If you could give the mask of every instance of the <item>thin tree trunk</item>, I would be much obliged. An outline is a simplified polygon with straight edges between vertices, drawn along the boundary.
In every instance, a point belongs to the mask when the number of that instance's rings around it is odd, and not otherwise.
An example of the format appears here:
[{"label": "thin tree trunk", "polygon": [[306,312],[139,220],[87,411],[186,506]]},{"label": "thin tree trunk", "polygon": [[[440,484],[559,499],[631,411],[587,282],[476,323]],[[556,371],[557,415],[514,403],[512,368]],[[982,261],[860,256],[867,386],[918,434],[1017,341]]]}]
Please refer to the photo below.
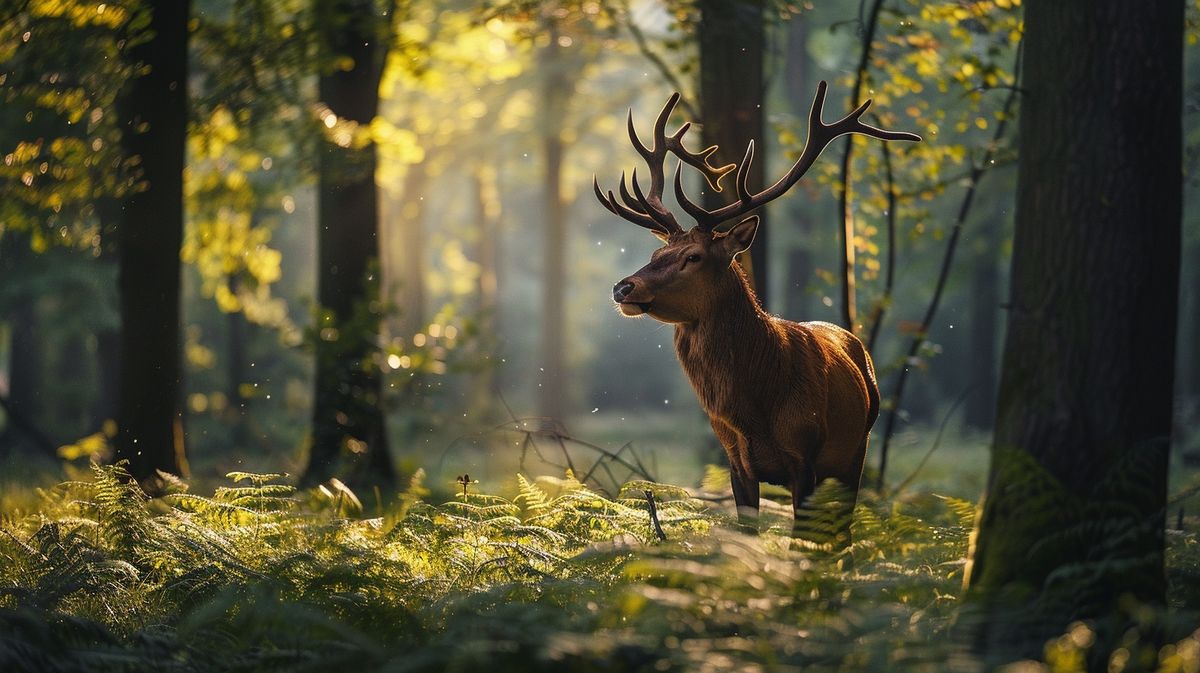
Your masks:
[{"label": "thin tree trunk", "polygon": [[0,392],[4,397],[5,429],[0,438],[0,445],[17,446],[30,443],[49,456],[54,457],[54,442],[44,434],[42,421],[43,409],[42,381],[44,377],[43,369],[45,357],[35,301],[30,300],[17,305],[8,316],[10,331],[8,377],[8,389]]},{"label": "thin tree trunk", "polygon": [[[839,182],[839,211],[842,218],[842,226],[840,231],[842,247],[841,266],[843,290],[842,315],[843,327],[852,332],[858,333],[861,327],[858,323],[857,310],[854,231],[855,223],[852,205],[852,181],[851,170],[854,145],[852,136],[847,136],[845,140]],[[868,68],[880,11],[883,4],[882,0],[873,0],[865,16],[859,17],[863,20],[859,62],[855,71],[855,78],[851,93],[851,109],[856,109],[862,99],[862,87],[869,80]],[[860,10],[866,5],[860,5]]]},{"label": "thin tree trunk", "polygon": [[979,228],[981,236],[976,247],[972,276],[969,329],[970,390],[965,402],[964,418],[967,424],[980,430],[992,430],[995,414],[997,375],[997,329],[1000,310],[1000,273],[999,264],[1000,236],[1003,220],[993,216]]},{"label": "thin tree trunk", "polygon": [[[246,406],[249,400],[242,394],[242,386],[246,381],[245,331],[247,324],[245,317],[239,310],[226,314],[226,394],[229,410],[227,415],[232,425],[232,441],[235,449],[244,451],[248,439],[247,414]],[[230,276],[227,281],[230,292],[236,294],[238,290],[238,282],[235,276]]]},{"label": "thin tree trunk", "polygon": [[89,398],[91,393],[88,384],[88,333],[81,331],[73,331],[63,336],[53,359],[53,369],[58,388],[53,410],[47,416],[46,427],[51,429],[52,439],[59,445],[87,435],[90,418]]},{"label": "thin tree trunk", "polygon": [[128,56],[149,66],[149,73],[129,80],[118,104],[124,126],[124,141],[129,155],[140,157],[145,190],[134,190],[125,197],[119,232],[119,287],[121,322],[121,365],[115,458],[128,460],[130,475],[142,482],[155,477],[157,470],[185,476],[188,470],[181,427],[180,281],[180,252],[183,228],[183,173],[186,141],[189,0],[159,0],[149,4],[151,38],[132,47]]},{"label": "thin tree trunk", "polygon": [[[803,199],[792,199],[789,203],[789,220],[786,224],[786,228],[798,230],[798,243],[789,250],[787,262],[784,304],[785,316],[793,320],[805,320],[809,314],[810,304],[807,289],[813,275],[815,265],[812,245],[814,228],[810,210],[812,206]],[[807,20],[802,16],[796,16],[791,19],[788,27],[786,53],[786,66],[784,75],[785,95],[791,113],[799,120],[806,119],[812,100],[808,67],[809,61],[807,53],[808,35]]]},{"label": "thin tree trunk", "polygon": [[566,233],[562,187],[562,166],[564,147],[561,131],[566,108],[569,80],[566,76],[566,60],[558,43],[558,31],[551,18],[549,44],[541,50],[541,65],[545,72],[542,91],[543,204],[542,208],[544,253],[542,274],[543,310],[540,357],[540,413],[547,418],[561,420],[567,408],[565,399],[566,385],[564,328],[565,324],[565,257]]},{"label": "thin tree trunk", "polygon": [[[499,287],[498,274],[498,256],[499,230],[502,213],[502,204],[497,183],[497,171],[488,162],[483,162],[472,172],[473,190],[476,197],[476,216],[480,229],[476,259],[481,268],[478,283],[479,310],[482,334],[488,335],[494,341],[498,325],[497,315]],[[479,371],[475,385],[476,406],[482,408],[489,406],[494,397],[496,362],[488,361]]]},{"label": "thin tree trunk", "polygon": [[9,317],[11,329],[8,397],[9,409],[40,425],[43,409],[42,381],[45,375],[43,371],[45,356],[43,349],[43,337],[40,333],[36,299],[31,297],[13,309]]},{"label": "thin tree trunk", "polygon": [[425,191],[430,183],[429,164],[431,157],[427,154],[424,160],[407,167],[403,185],[402,202],[399,208],[399,224],[400,237],[397,243],[401,253],[397,271],[399,302],[399,315],[397,321],[400,336],[408,341],[425,327],[426,315],[425,265],[424,226],[426,208]]},{"label": "thin tree trunk", "polygon": [[[990,477],[970,575],[971,594],[988,620],[984,644],[1009,656],[1040,655],[1043,643],[1075,619],[1105,618],[1092,651],[1105,658],[1125,630],[1127,600],[1161,606],[1165,603],[1164,524],[1178,294],[1181,205],[1181,104],[1183,7],[1175,3],[1132,3],[1115,0],[1027,0],[1016,218],[1010,304]],[[1104,671],[1105,661],[1093,660],[1088,668]]]},{"label": "thin tree trunk", "polygon": [[[111,438],[115,432],[115,424],[118,413],[121,365],[121,331],[119,325],[114,327],[103,327],[96,330],[95,369],[96,375],[90,425],[92,431],[102,431]],[[119,230],[121,218],[120,203],[113,198],[105,197],[96,201],[96,210],[100,223],[101,234],[100,253],[97,263],[103,265],[119,265]]]},{"label": "thin tree trunk", "polygon": [[115,425],[118,412],[121,348],[121,333],[119,329],[104,329],[96,332],[96,396],[92,408],[91,428],[95,431],[103,431],[107,434],[111,435]]},{"label": "thin tree trunk", "polygon": [[[720,145],[713,163],[719,165],[742,161],[749,140],[755,140],[755,156],[749,176],[751,190],[762,190],[767,162],[764,127],[764,102],[763,51],[766,40],[762,0],[698,0],[700,15],[697,38],[700,55],[700,109],[704,145]],[[768,305],[768,243],[770,232],[765,211],[760,211],[761,222],[748,256],[744,254],[739,257],[744,266],[749,265],[754,288],[764,308]],[[731,181],[726,181],[720,193],[705,189],[703,205],[710,209],[722,206],[736,198]]]},{"label": "thin tree trunk", "polygon": [[[300,482],[309,486],[337,476],[354,487],[391,486],[396,478],[387,442],[386,426],[382,406],[382,381],[376,346],[381,322],[379,295],[378,195],[375,182],[376,148],[372,142],[359,149],[326,137],[318,155],[318,298],[323,314],[317,327],[315,393],[309,461]],[[318,79],[319,97],[339,119],[367,126],[378,112],[380,81],[392,15],[381,11],[372,0],[317,0],[316,15],[327,60],[348,59],[349,69],[333,68]]]}]

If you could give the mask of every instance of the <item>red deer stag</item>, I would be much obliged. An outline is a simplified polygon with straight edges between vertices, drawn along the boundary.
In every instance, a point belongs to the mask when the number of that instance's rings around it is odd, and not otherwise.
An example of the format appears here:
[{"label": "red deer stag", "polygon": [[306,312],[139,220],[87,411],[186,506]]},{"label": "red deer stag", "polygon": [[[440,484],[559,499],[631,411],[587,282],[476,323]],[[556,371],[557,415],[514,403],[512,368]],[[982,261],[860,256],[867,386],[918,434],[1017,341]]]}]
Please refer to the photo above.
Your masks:
[{"label": "red deer stag", "polygon": [[[843,134],[857,133],[884,140],[920,141],[915,134],[878,129],[860,121],[871,100],[836,122],[825,125],[821,116],[827,85],[820,83],[809,115],[807,141],[799,159],[778,182],[758,193],[749,192],[747,180],[755,146],[750,142],[742,163],[716,167],[708,163],[717,146],[693,154],[681,143],[690,123],[668,136],[665,127],[680,94],[672,95],[655,122],[652,149],[641,144],[630,113],[627,130],[634,146],[650,168],[650,189],[644,193],[634,170],[629,191],[622,172],[618,198],[594,181],[596,196],[610,212],[647,229],[664,242],[645,267],[614,285],[613,296],[624,316],[648,316],[675,325],[674,342],[677,355],[729,459],[733,493],[741,526],[756,529],[760,481],[789,487],[795,512],[821,481],[832,477],[851,490],[851,507],[856,498],[870,430],[879,412],[879,395],[871,359],[860,340],[850,331],[826,322],[793,322],[765,313],[734,257],[750,247],[760,220],[755,215],[736,220],[783,194],[805,174],[828,144]],[[736,201],[711,211],[694,204],[684,193],[680,174],[684,162],[701,171],[712,189],[720,191],[720,178],[735,169]],[[697,224],[686,232],[663,203],[664,163],[669,152],[679,159],[673,182],[677,202]]]}]

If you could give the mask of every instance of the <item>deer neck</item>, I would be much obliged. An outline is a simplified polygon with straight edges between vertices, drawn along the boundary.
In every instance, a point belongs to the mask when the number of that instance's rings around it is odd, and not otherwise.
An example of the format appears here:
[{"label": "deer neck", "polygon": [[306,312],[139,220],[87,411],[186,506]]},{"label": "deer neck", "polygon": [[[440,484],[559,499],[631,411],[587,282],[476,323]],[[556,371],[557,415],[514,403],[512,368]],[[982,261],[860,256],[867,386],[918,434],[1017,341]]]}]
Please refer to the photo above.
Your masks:
[{"label": "deer neck", "polygon": [[729,400],[738,399],[738,385],[754,385],[734,372],[753,371],[758,367],[769,364],[779,349],[781,337],[772,317],[763,311],[740,265],[734,264],[713,290],[713,311],[698,321],[676,324],[674,341],[677,355],[705,410],[710,413],[719,413]]}]

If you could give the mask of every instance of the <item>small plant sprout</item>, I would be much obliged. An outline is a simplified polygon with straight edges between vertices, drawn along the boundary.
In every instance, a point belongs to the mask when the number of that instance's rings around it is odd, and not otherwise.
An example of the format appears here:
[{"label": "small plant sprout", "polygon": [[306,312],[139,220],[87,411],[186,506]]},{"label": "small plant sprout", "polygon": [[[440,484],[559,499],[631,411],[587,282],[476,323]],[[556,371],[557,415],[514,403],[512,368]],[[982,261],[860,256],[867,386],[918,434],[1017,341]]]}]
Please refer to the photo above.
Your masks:
[{"label": "small plant sprout", "polygon": [[479,483],[479,480],[472,480],[468,474],[464,473],[456,478],[456,483],[462,487],[462,495],[465,500],[468,496],[468,489],[470,485]]}]

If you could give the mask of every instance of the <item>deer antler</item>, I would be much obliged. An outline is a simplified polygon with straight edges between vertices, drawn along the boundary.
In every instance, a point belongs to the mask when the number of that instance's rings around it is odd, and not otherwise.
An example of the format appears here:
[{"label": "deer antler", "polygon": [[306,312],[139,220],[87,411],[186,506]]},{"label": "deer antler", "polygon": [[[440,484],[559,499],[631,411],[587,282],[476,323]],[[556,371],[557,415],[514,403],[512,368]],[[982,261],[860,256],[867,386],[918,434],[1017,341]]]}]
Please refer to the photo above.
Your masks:
[{"label": "deer antler", "polygon": [[690,122],[683,125],[672,135],[666,136],[666,124],[680,97],[680,93],[673,93],[656,119],[653,131],[653,148],[647,148],[638,137],[630,110],[627,123],[630,140],[649,168],[651,182],[648,194],[642,192],[635,168],[631,176],[633,195],[627,190],[625,175],[622,171],[619,189],[621,201],[617,200],[612,191],[602,192],[595,177],[593,183],[595,194],[602,204],[611,212],[631,222],[668,236],[684,231],[673,215],[662,202],[662,195],[665,184],[664,164],[668,152],[701,171],[712,189],[721,191],[720,181],[723,176],[736,168],[736,163],[718,167],[707,163],[718,147],[714,145],[694,154],[684,147],[682,139],[691,126]]},{"label": "deer antler", "polygon": [[822,122],[822,114],[828,83],[820,81],[809,115],[807,139],[800,157],[788,172],[773,185],[753,195],[748,189],[749,168],[754,156],[754,141],[750,141],[742,162],[737,165],[735,184],[738,200],[721,208],[709,211],[690,201],[683,190],[680,172],[677,167],[674,185],[676,197],[680,204],[696,221],[700,230],[711,231],[720,224],[745,214],[783,195],[808,171],[821,153],[833,140],[842,135],[856,133],[884,140],[920,141],[921,137],[912,133],[879,129],[859,120],[873,102],[869,99],[843,118],[831,124]]}]

